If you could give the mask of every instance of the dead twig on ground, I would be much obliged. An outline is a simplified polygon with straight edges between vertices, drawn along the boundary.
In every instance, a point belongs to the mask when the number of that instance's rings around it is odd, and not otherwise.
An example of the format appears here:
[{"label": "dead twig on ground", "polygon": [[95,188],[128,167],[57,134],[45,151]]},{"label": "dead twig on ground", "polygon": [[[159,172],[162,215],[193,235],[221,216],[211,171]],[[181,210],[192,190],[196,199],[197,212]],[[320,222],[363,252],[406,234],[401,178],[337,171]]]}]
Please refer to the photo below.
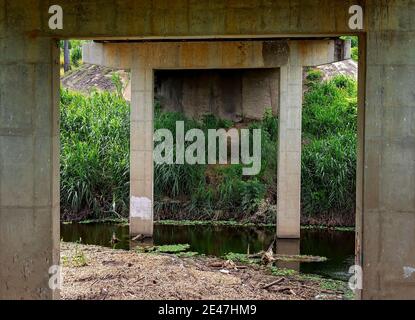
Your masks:
[{"label": "dead twig on ground", "polygon": [[282,278],[278,279],[262,287],[263,289],[267,289],[284,281],[285,279],[286,278]]}]

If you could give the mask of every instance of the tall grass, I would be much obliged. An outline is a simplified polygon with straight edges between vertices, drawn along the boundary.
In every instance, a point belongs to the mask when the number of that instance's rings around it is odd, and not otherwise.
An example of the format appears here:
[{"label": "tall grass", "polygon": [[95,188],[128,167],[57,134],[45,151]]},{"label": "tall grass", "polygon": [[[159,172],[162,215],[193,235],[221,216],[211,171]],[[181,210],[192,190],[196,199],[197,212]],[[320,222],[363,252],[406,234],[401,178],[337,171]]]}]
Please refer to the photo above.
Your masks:
[{"label": "tall grass", "polygon": [[129,105],[116,94],[105,92],[100,93],[94,92],[88,97],[65,90],[61,90],[61,204],[63,209],[64,217],[72,219],[89,217],[100,218],[119,214],[128,215],[129,190]]},{"label": "tall grass", "polygon": [[316,215],[333,212],[342,213],[353,215],[355,203],[356,151],[357,111],[357,82],[350,78],[345,76],[338,76],[326,82],[317,81],[310,84],[310,90],[305,94],[303,110],[303,140],[302,163],[302,197],[303,213],[307,215]]}]

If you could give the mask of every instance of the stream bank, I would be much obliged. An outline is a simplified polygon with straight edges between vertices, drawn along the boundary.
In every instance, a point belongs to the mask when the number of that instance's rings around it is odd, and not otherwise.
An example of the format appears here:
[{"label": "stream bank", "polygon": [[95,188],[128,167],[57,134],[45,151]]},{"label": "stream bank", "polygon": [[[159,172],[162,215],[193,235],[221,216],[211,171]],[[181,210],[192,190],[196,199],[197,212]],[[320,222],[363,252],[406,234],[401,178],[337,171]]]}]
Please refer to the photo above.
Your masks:
[{"label": "stream bank", "polygon": [[304,275],[275,268],[271,270],[263,266],[242,264],[211,257],[199,256],[188,257],[169,254],[138,253],[134,251],[119,250],[95,246],[70,243],[61,243],[61,257],[63,268],[63,288],[61,294],[62,299],[69,300],[77,299],[88,300],[141,299],[207,299],[228,300],[233,299],[268,300],[339,299],[350,298],[351,294],[344,282],[325,279],[316,276]]},{"label": "stream bank", "polygon": [[[226,257],[230,254],[238,254],[255,253],[267,250],[275,235],[275,226],[242,225],[227,222],[206,224],[201,222],[183,222],[179,225],[168,220],[163,223],[156,223],[154,227],[154,234],[153,239],[148,239],[151,245],[159,246],[164,245],[189,244],[191,251],[203,255],[219,257]],[[302,263],[291,263],[285,267],[296,270],[305,274],[318,274],[327,278],[345,281],[350,278],[349,269],[354,263],[355,233],[346,229],[336,230],[319,227],[304,227],[301,231],[301,239],[296,240],[278,239],[273,252],[280,254],[299,255],[309,255],[325,257],[329,260],[324,262]],[[111,223],[74,223],[61,225],[61,239],[66,242],[77,242],[88,245],[96,245],[118,249],[129,250],[137,245],[144,245],[130,240],[128,223]],[[120,241],[112,245],[110,241],[114,234]]]}]

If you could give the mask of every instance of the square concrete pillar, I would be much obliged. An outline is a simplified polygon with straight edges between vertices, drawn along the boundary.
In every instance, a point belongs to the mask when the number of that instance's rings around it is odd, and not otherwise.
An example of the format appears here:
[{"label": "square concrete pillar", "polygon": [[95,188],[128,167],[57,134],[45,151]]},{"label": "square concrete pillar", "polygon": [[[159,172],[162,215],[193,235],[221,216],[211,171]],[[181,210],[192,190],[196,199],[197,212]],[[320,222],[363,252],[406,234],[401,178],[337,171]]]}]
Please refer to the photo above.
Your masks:
[{"label": "square concrete pillar", "polygon": [[52,290],[49,286],[49,268],[59,265],[59,106],[59,51],[56,41],[45,38],[27,38],[11,37],[1,39],[0,51],[0,299],[49,299],[59,297],[59,290]]},{"label": "square concrete pillar", "polygon": [[[414,32],[373,31],[367,34],[367,41],[361,41],[365,46],[367,57],[361,53],[359,71],[363,70],[360,79],[366,81],[366,87],[362,86],[364,98],[360,100],[361,113],[359,127],[359,144],[362,151],[359,155],[358,162],[357,235],[356,249],[358,265],[362,266],[363,287],[360,293],[363,299],[415,299],[415,114],[415,51]],[[391,20],[380,21],[379,26],[389,25],[412,16],[415,10],[396,10],[396,7],[373,7],[368,14],[383,16],[390,14]]]},{"label": "square concrete pillar", "polygon": [[300,203],[301,181],[301,121],[302,99],[302,64],[296,63],[295,50],[291,50],[290,63],[280,68],[280,96],[279,129],[278,161],[277,202],[277,237],[282,238],[300,238]]},{"label": "square concrete pillar", "polygon": [[133,68],[131,71],[131,86],[132,90],[131,99],[130,146],[130,235],[135,236],[139,234],[152,236],[153,232],[153,69]]}]

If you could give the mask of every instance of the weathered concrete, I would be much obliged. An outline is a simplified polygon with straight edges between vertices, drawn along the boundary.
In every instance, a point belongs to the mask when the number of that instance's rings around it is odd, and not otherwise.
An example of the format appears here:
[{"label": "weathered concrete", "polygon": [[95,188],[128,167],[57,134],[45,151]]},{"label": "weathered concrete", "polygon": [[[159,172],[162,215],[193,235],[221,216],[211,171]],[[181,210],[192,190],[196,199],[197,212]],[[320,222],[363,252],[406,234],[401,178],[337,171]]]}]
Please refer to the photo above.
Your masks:
[{"label": "weathered concrete", "polygon": [[[230,1],[138,1],[128,0],[115,2],[111,0],[90,1],[74,0],[70,1],[58,0],[53,3],[62,5],[64,13],[64,30],[49,30],[48,25],[48,1],[32,0],[0,0],[0,77],[1,81],[0,168],[1,179],[0,204],[0,298],[52,298],[54,293],[47,290],[48,266],[58,261],[55,253],[58,234],[57,217],[58,211],[54,201],[40,204],[35,201],[58,198],[57,133],[52,124],[58,101],[57,88],[52,85],[52,66],[57,54],[51,54],[52,38],[162,38],[217,38],[294,37],[360,34],[362,47],[360,62],[359,139],[357,167],[357,263],[363,267],[363,289],[360,293],[362,298],[415,298],[415,274],[410,272],[415,266],[415,253],[413,249],[415,224],[415,101],[414,97],[415,45],[415,0],[302,0],[258,1],[252,0]],[[348,25],[350,5],[363,5],[365,18],[363,30],[350,30]],[[34,101],[40,101],[41,107],[37,113],[32,108]],[[45,125],[35,126],[41,118],[49,119]],[[35,69],[36,82],[27,76]],[[44,132],[43,137],[35,134],[34,127]],[[40,186],[40,181],[48,181],[47,186]],[[26,90],[14,90],[19,86]],[[45,138],[41,144],[38,137]],[[36,149],[39,158],[34,157]],[[45,75],[41,76],[42,67]]]},{"label": "weathered concrete", "polygon": [[277,237],[282,238],[300,238],[301,187],[301,164],[302,124],[303,66],[314,66],[333,62],[340,58],[349,58],[342,53],[339,57],[336,53],[336,41],[288,41],[289,51],[287,64],[280,67],[280,92],[279,130],[278,153],[278,169],[277,190],[278,194],[277,211]]},{"label": "weathered concrete", "polygon": [[370,30],[366,40],[359,70],[364,70],[364,74],[358,76],[361,81],[366,84],[366,91],[361,93],[367,103],[358,105],[364,113],[360,118],[359,147],[363,164],[359,169],[358,175],[363,179],[362,185],[358,185],[357,218],[358,228],[357,249],[360,254],[358,262],[363,268],[363,285],[362,298],[407,299],[415,299],[415,252],[414,248],[415,238],[415,63],[415,1],[384,1],[381,5],[369,6],[366,13]]},{"label": "weathered concrete", "polygon": [[139,234],[148,235],[153,235],[153,130],[153,98],[154,90],[153,69],[149,68],[133,68],[131,70],[131,81],[132,93],[131,97],[130,150],[130,234],[134,236]]},{"label": "weathered concrete", "polygon": [[277,205],[277,236],[280,238],[300,238],[300,211],[301,189],[301,142],[302,84],[303,70],[302,61],[297,58],[298,52],[295,45],[292,49],[288,65],[281,67],[280,96],[279,131],[278,152]]},{"label": "weathered concrete", "polygon": [[[276,242],[276,254],[289,255],[300,255],[300,239],[278,239]],[[291,269],[292,270],[300,271],[300,262],[292,261],[277,261],[275,265],[279,268]]]},{"label": "weathered concrete", "polygon": [[278,112],[278,106],[279,70],[275,68],[268,69],[248,69],[226,70],[164,70],[156,71],[155,95],[160,102],[164,110],[181,112],[191,118],[199,118],[206,114],[212,114],[222,119],[227,119],[237,122],[243,119],[262,119],[266,109],[271,109],[276,116]]},{"label": "weathered concrete", "polygon": [[8,298],[19,299],[46,299],[58,296],[58,291],[52,292],[48,286],[49,275],[47,270],[53,265],[59,265],[59,242],[60,238],[59,221],[59,121],[58,95],[59,91],[59,52],[56,42],[50,39],[27,40],[9,37],[1,39],[0,70],[0,246],[0,299]]}]

